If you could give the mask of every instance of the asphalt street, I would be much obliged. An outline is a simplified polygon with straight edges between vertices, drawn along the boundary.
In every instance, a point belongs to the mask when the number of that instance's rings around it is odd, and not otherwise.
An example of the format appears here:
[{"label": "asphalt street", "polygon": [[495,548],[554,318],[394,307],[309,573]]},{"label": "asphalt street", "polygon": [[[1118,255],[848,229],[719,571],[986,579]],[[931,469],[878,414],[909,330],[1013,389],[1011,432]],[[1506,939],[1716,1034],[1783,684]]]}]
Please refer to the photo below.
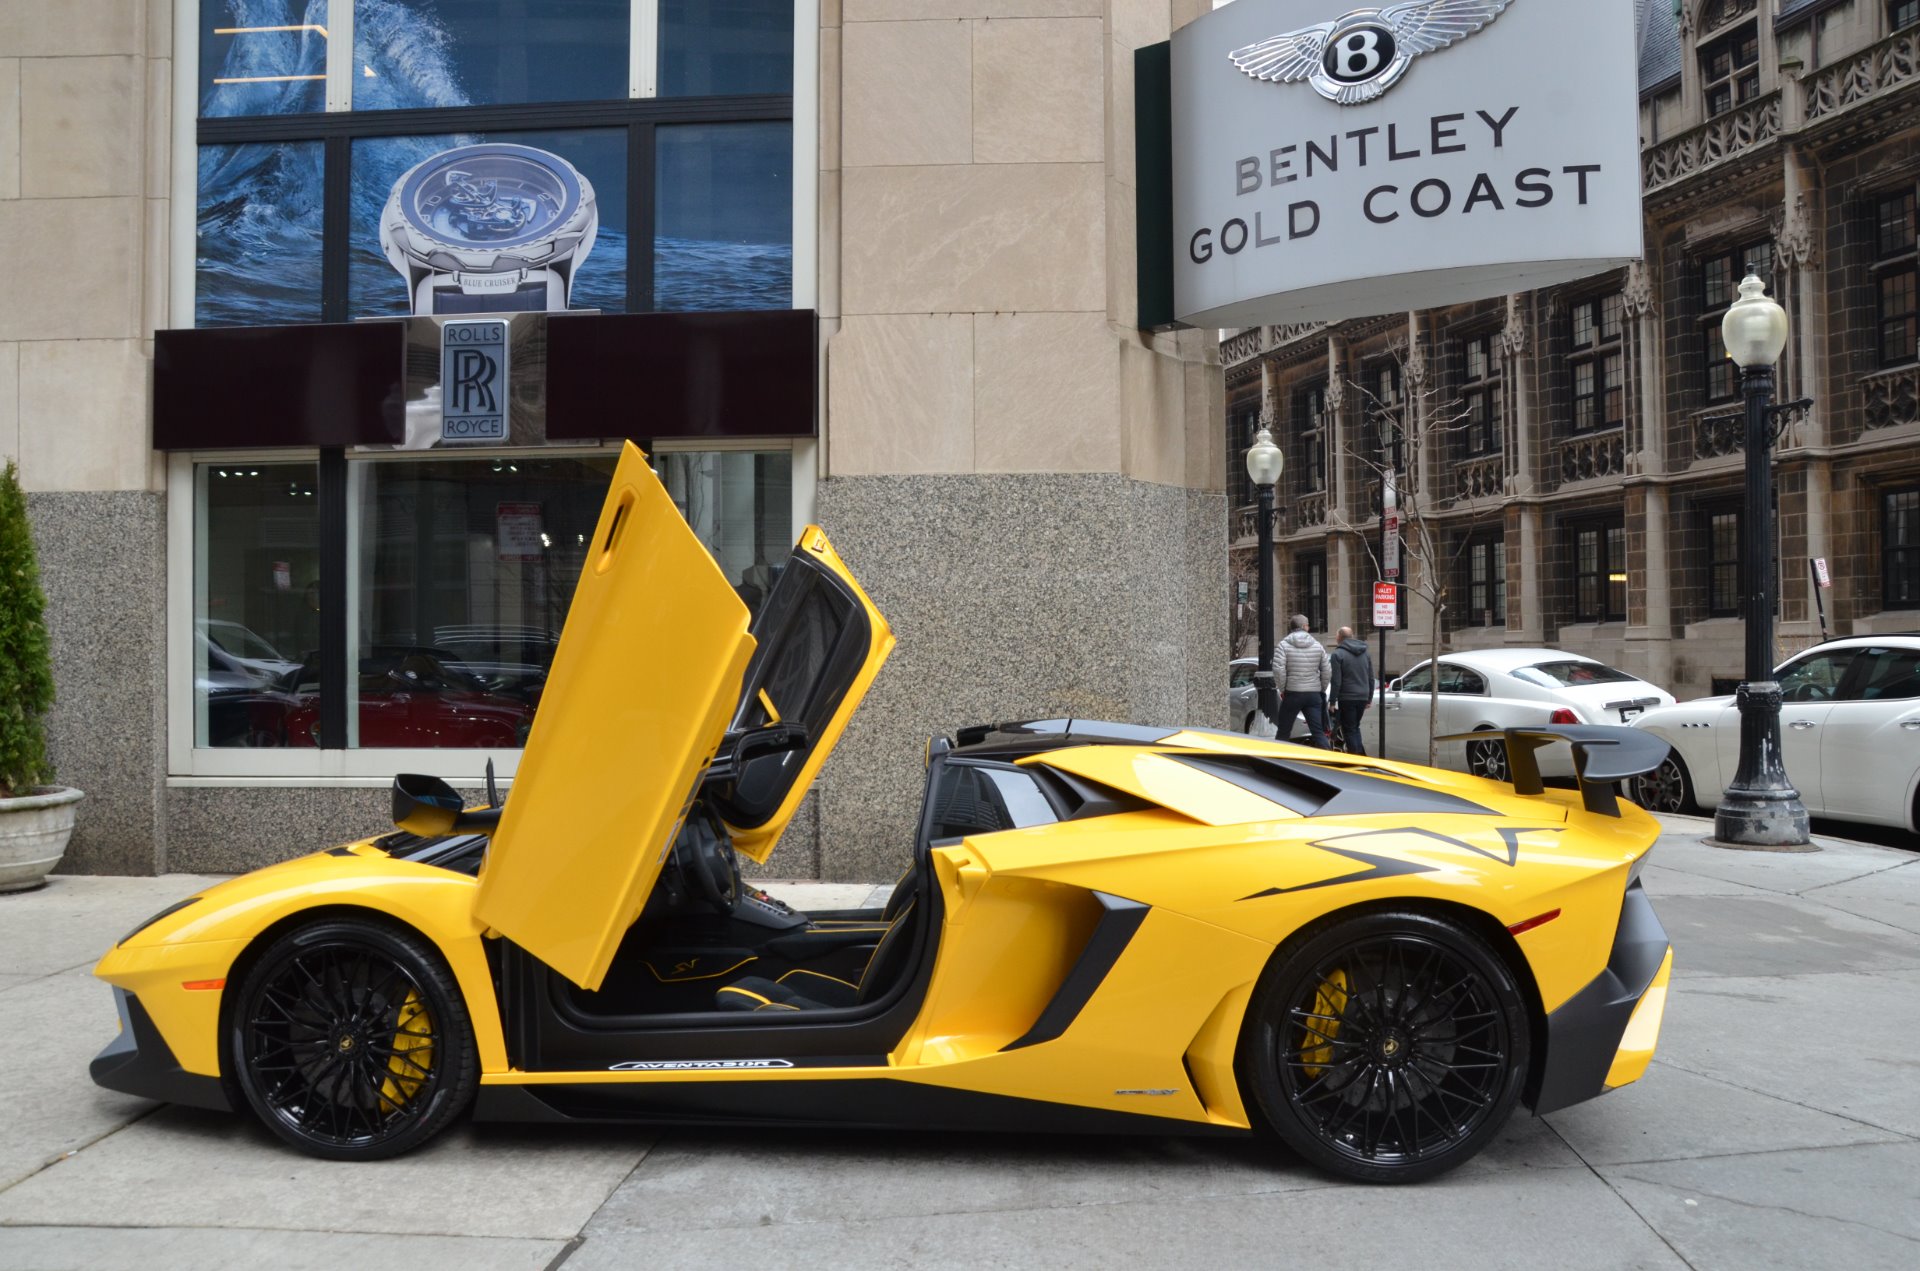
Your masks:
[{"label": "asphalt street", "polygon": [[[43,891],[0,898],[0,1266],[13,1271],[380,1265],[477,1271],[512,1268],[1048,1267],[1577,1268],[1911,1268],[1920,1264],[1920,856],[1827,839],[1816,853],[1742,853],[1700,845],[1707,822],[1674,817],[1644,876],[1676,947],[1676,970],[1659,1055],[1642,1083],[1543,1120],[1520,1114],[1482,1158],[1433,1183],[1395,1190],[1336,1183],[1259,1144],[1176,1141],[569,1128],[463,1127],[413,1156],[363,1166],[299,1157],[244,1118],[155,1105],[93,1087],[86,1064],[115,1029],[109,991],[88,974],[95,957],[137,920],[204,884],[200,878],[59,878]],[[781,890],[800,905],[855,904],[869,889],[797,884]]]}]

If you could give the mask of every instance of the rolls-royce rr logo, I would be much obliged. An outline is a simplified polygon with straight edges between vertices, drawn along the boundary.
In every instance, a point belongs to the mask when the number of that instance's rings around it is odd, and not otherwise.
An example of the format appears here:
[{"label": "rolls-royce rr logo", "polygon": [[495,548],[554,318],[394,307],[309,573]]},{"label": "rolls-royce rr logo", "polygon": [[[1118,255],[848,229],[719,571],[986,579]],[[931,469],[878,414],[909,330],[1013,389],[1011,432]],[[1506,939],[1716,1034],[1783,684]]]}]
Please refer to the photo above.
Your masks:
[{"label": "rolls-royce rr logo", "polygon": [[1254,79],[1287,83],[1305,80],[1324,97],[1346,106],[1376,100],[1398,82],[1416,56],[1443,48],[1464,39],[1493,22],[1513,0],[1416,0],[1384,7],[1356,9],[1336,19],[1260,41],[1228,53],[1235,66]]}]

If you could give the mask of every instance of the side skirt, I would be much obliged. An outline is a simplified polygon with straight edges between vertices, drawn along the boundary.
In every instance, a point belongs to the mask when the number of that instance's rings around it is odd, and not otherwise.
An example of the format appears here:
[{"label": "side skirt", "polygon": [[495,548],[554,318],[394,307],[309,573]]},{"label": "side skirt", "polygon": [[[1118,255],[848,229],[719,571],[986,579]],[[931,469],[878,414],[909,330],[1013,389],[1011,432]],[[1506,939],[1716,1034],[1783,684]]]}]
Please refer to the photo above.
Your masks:
[{"label": "side skirt", "polygon": [[1165,1136],[1247,1137],[1250,1130],[1141,1114],[1124,1113],[884,1078],[803,1081],[725,1081],[510,1085],[482,1085],[474,1112],[475,1120],[509,1122],[607,1122],[686,1126],[746,1126],[851,1129],[902,1129],[977,1132],[1110,1134]]}]

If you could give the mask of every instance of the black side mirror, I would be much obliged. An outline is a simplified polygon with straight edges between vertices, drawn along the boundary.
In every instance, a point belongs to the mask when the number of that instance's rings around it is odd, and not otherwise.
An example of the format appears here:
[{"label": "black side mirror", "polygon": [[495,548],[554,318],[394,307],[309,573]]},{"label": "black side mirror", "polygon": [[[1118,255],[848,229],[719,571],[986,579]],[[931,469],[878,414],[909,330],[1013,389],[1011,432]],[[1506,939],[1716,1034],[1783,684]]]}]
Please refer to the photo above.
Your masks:
[{"label": "black side mirror", "polygon": [[444,779],[420,774],[399,774],[394,780],[392,791],[392,818],[397,828],[425,838],[439,837],[456,833],[474,833],[491,834],[497,826],[501,811],[498,807],[467,809],[463,798]]}]

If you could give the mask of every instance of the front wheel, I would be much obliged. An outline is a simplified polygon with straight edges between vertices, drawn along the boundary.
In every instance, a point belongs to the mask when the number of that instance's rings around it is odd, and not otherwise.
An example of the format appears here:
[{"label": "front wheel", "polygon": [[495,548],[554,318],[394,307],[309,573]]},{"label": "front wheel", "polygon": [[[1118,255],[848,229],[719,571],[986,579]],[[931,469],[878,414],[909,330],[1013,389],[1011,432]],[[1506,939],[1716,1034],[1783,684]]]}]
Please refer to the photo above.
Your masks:
[{"label": "front wheel", "polygon": [[471,1023],[455,980],[436,950],[417,936],[376,922],[346,919],[315,921],[277,939],[246,973],[234,1002],[228,1044],[231,1068],[248,1105],[278,1137],[313,1156],[342,1160],[378,1159],[403,1153],[433,1137],[466,1108],[478,1084],[478,1060]]},{"label": "front wheel", "polygon": [[1679,814],[1689,811],[1693,806],[1693,797],[1690,779],[1683,761],[1674,753],[1670,753],[1653,771],[1634,778],[1632,784],[1632,796],[1635,802],[1648,811]]},{"label": "front wheel", "polygon": [[1280,1139],[1312,1164],[1347,1179],[1383,1183],[1414,1182],[1450,1170],[1474,1156],[1497,1134],[1522,1092],[1529,1061],[1530,1036],[1523,998],[1505,963],[1476,934],[1449,920],[1418,912],[1378,912],[1335,923],[1282,948],[1256,990],[1241,1043],[1242,1072],[1254,1104]]}]

